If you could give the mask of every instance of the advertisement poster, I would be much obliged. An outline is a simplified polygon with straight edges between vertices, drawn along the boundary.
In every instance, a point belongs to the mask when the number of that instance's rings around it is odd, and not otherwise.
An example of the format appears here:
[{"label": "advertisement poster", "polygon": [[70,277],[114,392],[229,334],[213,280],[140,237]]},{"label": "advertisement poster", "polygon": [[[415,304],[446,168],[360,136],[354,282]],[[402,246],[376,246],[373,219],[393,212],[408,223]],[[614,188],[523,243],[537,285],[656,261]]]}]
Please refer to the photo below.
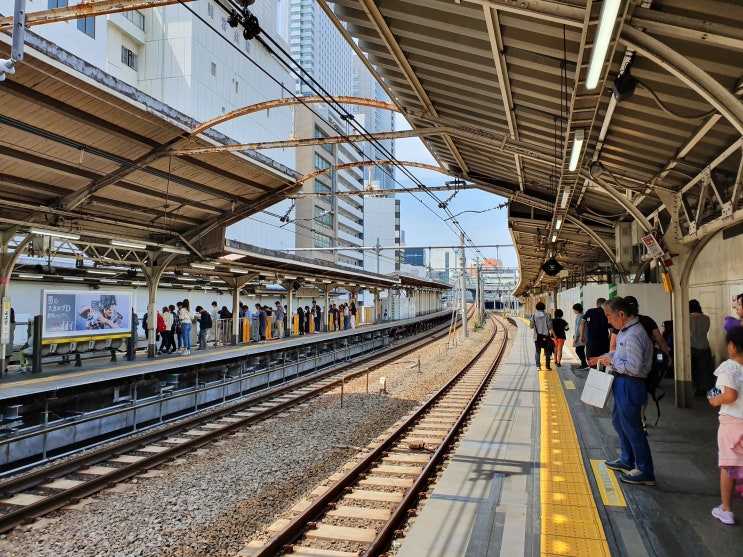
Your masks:
[{"label": "advertisement poster", "polygon": [[42,294],[43,338],[61,338],[82,335],[103,335],[110,334],[119,328],[122,333],[129,332],[131,323],[131,294],[124,292],[112,292],[62,291],[44,290]]}]

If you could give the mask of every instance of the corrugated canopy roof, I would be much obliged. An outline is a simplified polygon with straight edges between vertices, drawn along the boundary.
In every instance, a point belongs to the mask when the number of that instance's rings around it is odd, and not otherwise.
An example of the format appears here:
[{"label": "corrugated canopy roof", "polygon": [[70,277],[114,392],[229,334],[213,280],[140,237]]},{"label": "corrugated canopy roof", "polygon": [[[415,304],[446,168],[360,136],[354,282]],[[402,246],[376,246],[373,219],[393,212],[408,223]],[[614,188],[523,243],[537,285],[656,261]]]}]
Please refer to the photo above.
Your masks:
[{"label": "corrugated canopy roof", "polygon": [[[199,123],[73,56],[27,30],[24,62],[16,65],[16,73],[0,84],[0,145],[0,230],[22,231],[34,226],[77,232],[86,240],[105,243],[110,239],[125,238],[153,245],[180,245],[198,252],[199,238],[283,200],[299,174],[255,152],[169,156],[169,150],[237,143],[213,131],[191,136],[190,131]],[[1,35],[0,58],[9,56],[9,36]]]},{"label": "corrugated canopy roof", "polygon": [[[340,0],[331,4],[338,19],[376,70],[394,102],[403,110],[414,130],[440,129],[440,134],[423,136],[437,160],[451,172],[509,200],[509,225],[518,252],[521,280],[516,292],[523,295],[533,287],[554,288],[560,277],[547,277],[539,268],[553,255],[567,271],[568,281],[599,277],[612,267],[620,275],[639,271],[642,262],[615,264],[615,223],[637,221],[642,236],[652,229],[662,233],[671,252],[679,253],[705,235],[743,219],[740,207],[743,110],[740,101],[743,52],[743,7],[738,0],[689,0],[621,1],[596,89],[587,90],[586,79],[602,7],[611,1],[551,0]],[[611,100],[614,79],[628,67],[636,81],[635,93],[617,104]],[[568,170],[575,136],[586,136],[576,171]],[[318,1],[329,12],[325,0]]]}]

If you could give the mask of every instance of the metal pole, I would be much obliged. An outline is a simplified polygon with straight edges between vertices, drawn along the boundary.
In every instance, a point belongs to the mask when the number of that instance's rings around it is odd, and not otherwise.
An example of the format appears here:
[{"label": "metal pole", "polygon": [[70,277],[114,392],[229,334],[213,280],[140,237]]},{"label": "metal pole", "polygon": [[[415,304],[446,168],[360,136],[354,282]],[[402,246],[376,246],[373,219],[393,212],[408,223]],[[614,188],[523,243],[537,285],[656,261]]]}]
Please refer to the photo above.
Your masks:
[{"label": "metal pole", "polygon": [[464,243],[464,233],[460,233],[460,251],[461,273],[461,311],[462,327],[464,331],[465,337],[468,337],[466,307],[466,286],[465,267],[466,261]]}]

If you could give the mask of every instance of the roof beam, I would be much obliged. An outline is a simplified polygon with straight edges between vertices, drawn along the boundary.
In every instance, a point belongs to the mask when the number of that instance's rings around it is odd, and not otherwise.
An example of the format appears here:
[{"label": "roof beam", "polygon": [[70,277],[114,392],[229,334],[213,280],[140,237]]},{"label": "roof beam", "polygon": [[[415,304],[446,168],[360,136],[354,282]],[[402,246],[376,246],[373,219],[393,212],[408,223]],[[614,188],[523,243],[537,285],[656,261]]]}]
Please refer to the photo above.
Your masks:
[{"label": "roof beam", "polygon": [[491,8],[506,12],[514,13],[536,19],[550,21],[556,23],[573,27],[582,27],[585,9],[577,6],[571,6],[563,2],[559,2],[550,0],[530,0],[527,2],[515,2],[512,0],[463,0],[472,3],[479,4],[486,8]]},{"label": "roof beam", "polygon": [[[410,86],[416,93],[419,100],[429,114],[438,118],[437,111],[397,41],[374,0],[359,0],[359,4],[371,22],[390,53],[394,58],[398,66],[405,76]],[[468,167],[450,137],[446,136],[444,138],[450,151],[456,158],[462,172],[468,172]]]},{"label": "roof beam", "polygon": [[[64,7],[34,12],[27,12],[25,16],[25,26],[28,27],[51,23],[67,21],[76,19],[150,8],[170,5],[194,0],[91,0]],[[13,26],[13,16],[0,17],[0,32],[11,31]]]},{"label": "roof beam", "polygon": [[[507,65],[504,52],[503,38],[501,33],[499,16],[496,10],[483,5],[484,16],[490,42],[494,63],[498,77],[498,82],[506,119],[511,136],[518,141],[519,137],[513,104],[513,99],[508,76]],[[520,155],[514,153],[514,160],[520,191],[525,191],[525,187],[522,163]]]},{"label": "roof beam", "polygon": [[[653,9],[637,7],[633,13],[630,24],[647,32],[685,40],[692,39],[704,44],[710,44],[726,48],[730,48],[743,51],[743,30],[731,26],[699,19],[694,19],[680,15],[668,13]],[[726,9],[732,9],[729,5]]]},{"label": "roof beam", "polygon": [[265,111],[275,108],[290,106],[316,104],[320,103],[329,104],[348,104],[392,111],[393,112],[400,112],[400,109],[394,104],[376,100],[356,97],[342,96],[338,96],[331,98],[316,96],[310,97],[292,97],[272,100],[240,108],[211,119],[194,128],[189,135],[191,137],[224,122],[246,115],[261,111]]},{"label": "roof beam", "polygon": [[619,40],[654,62],[672,74],[709,102],[716,109],[721,113],[738,132],[743,135],[743,106],[738,98],[711,76],[696,65],[667,45],[626,23],[622,28]]}]

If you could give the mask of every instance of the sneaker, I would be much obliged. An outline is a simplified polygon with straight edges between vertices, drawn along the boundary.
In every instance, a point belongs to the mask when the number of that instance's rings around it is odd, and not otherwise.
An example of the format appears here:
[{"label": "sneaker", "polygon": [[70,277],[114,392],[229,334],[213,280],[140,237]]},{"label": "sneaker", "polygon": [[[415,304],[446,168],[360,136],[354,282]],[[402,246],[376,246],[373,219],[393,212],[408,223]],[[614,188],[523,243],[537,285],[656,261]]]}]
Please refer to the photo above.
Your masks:
[{"label": "sneaker", "polygon": [[626,474],[630,472],[633,468],[633,466],[626,463],[619,458],[611,461],[608,460],[604,462],[605,466],[609,469],[622,472]]},{"label": "sneaker", "polygon": [[634,469],[629,472],[625,474],[620,475],[619,479],[623,482],[631,484],[639,485],[643,485],[654,486],[656,483],[654,477],[641,471],[637,469]]},{"label": "sneaker", "polygon": [[717,506],[711,510],[712,517],[713,516],[725,524],[731,525],[735,523],[733,511],[724,511],[721,506]]}]

